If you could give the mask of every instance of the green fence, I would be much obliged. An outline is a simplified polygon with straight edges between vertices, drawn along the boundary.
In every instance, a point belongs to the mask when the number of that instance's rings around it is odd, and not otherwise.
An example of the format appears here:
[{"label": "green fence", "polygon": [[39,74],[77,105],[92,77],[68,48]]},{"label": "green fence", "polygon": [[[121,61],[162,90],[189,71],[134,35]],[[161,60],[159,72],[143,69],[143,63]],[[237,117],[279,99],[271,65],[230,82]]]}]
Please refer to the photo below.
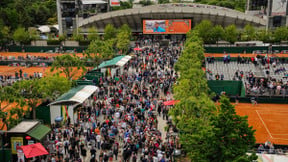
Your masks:
[{"label": "green fence", "polygon": [[36,115],[37,119],[41,119],[39,120],[43,121],[44,124],[50,124],[51,120],[50,114],[50,110],[49,106],[46,105],[49,103],[45,104],[47,103],[43,104],[37,107],[36,110]]},{"label": "green fence", "polygon": [[0,147],[0,161],[5,162],[12,162],[11,155],[12,157],[11,150],[5,149],[1,149]]},{"label": "green fence", "polygon": [[242,83],[241,81],[225,81],[209,80],[208,83],[209,88],[214,92],[218,94],[220,94],[222,92],[226,92],[226,95],[230,96],[234,96],[238,95],[239,96],[241,95]]},{"label": "green fence", "polygon": [[[24,48],[25,52],[46,52],[52,50],[54,53],[57,48],[59,49],[60,48],[59,44],[58,46],[18,46],[14,45],[12,46],[8,46],[9,52],[22,52],[22,48],[23,50]],[[79,53],[82,53],[84,49],[85,51],[87,48],[87,46],[71,47],[66,47],[64,46],[62,50],[66,51],[67,50],[75,50]]]}]

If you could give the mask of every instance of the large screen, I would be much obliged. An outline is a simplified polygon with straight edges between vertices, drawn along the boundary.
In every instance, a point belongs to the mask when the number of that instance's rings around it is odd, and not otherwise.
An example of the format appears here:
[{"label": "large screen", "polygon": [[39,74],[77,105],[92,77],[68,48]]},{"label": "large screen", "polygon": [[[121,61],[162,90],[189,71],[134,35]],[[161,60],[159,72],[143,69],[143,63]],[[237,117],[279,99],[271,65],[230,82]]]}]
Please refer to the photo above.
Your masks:
[{"label": "large screen", "polygon": [[173,19],[171,20],[143,20],[143,34],[186,34],[191,28],[191,20],[187,19]]}]

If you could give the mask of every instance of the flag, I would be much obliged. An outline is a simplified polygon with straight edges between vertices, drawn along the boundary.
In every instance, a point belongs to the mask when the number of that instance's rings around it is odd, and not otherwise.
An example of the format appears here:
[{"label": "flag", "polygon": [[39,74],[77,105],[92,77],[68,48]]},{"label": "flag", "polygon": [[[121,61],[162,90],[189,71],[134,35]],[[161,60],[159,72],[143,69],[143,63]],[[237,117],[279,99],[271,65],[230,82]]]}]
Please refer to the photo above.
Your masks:
[{"label": "flag", "polygon": [[64,106],[63,104],[61,107],[61,113],[64,121],[66,121],[68,117],[68,110],[66,105]]}]

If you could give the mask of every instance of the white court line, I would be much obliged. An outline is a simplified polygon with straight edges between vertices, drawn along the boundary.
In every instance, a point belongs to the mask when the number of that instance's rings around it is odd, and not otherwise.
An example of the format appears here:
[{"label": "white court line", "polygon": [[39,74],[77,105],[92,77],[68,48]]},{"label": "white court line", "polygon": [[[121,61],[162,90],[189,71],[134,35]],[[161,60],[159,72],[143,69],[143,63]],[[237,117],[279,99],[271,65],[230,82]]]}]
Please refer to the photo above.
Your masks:
[{"label": "white court line", "polygon": [[258,116],[265,128],[271,138],[274,139],[271,134],[268,128],[260,115],[258,111],[259,110],[255,110],[258,115]]}]

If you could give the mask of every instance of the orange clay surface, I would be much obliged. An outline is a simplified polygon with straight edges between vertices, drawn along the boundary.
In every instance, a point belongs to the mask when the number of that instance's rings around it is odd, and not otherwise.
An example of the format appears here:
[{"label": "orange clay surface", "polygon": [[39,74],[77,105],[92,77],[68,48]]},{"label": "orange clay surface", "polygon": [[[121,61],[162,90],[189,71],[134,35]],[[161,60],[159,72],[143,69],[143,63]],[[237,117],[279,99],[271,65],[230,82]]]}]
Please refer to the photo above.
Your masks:
[{"label": "orange clay surface", "polygon": [[[46,76],[50,74],[52,74],[55,72],[50,72],[51,67],[28,67],[30,68],[24,67],[20,67],[4,66],[0,66],[0,75],[13,75],[14,77],[16,70],[19,74],[19,70],[22,69],[24,75],[25,72],[29,74],[27,75],[33,75],[35,71],[36,72],[41,72]],[[74,79],[76,80],[77,79],[82,75],[82,69],[78,70],[75,68],[74,67],[74,71],[76,71],[76,73],[73,78]],[[64,76],[66,76],[62,73],[59,75]]]},{"label": "orange clay surface", "polygon": [[[1,111],[5,112],[9,112],[9,110],[10,110],[15,107],[16,107],[16,103],[11,103],[8,105],[7,105],[8,103],[6,102],[2,102],[1,105],[1,109],[0,107]],[[1,120],[0,121],[0,129],[2,128],[3,124]],[[26,111],[28,108],[27,106],[24,106],[23,109],[24,110]],[[5,124],[2,130],[7,130],[7,128]],[[17,117],[16,113],[13,117],[12,115],[12,118],[17,118]]]},{"label": "orange clay surface", "polygon": [[[225,55],[222,53],[205,53],[205,57],[210,57],[208,56],[213,57],[211,56],[218,57],[222,57]],[[254,57],[258,55],[266,56],[266,54],[240,54],[241,57]],[[288,54],[270,54],[267,56],[280,57],[288,57]],[[238,54],[233,53],[235,54],[230,54],[230,57],[237,57],[240,55]]]},{"label": "orange clay surface", "polygon": [[288,119],[287,121],[288,113],[288,105],[282,104],[261,104],[253,106],[252,104],[248,103],[240,103],[235,107],[237,114],[238,114],[242,116],[247,115],[249,124],[250,125],[254,127],[252,128],[256,130],[255,138],[256,136],[256,143],[264,143],[268,140],[273,143],[275,144],[284,145],[288,145]]},{"label": "orange clay surface", "polygon": [[[23,56],[23,57],[27,56],[27,54],[31,56],[35,56],[48,57],[55,57],[60,55],[64,55],[65,54],[53,53],[37,53],[23,52],[25,53],[19,52],[0,52],[0,56],[16,56],[14,57]],[[76,55],[80,57],[84,56],[81,54],[83,53],[77,53]]]}]

